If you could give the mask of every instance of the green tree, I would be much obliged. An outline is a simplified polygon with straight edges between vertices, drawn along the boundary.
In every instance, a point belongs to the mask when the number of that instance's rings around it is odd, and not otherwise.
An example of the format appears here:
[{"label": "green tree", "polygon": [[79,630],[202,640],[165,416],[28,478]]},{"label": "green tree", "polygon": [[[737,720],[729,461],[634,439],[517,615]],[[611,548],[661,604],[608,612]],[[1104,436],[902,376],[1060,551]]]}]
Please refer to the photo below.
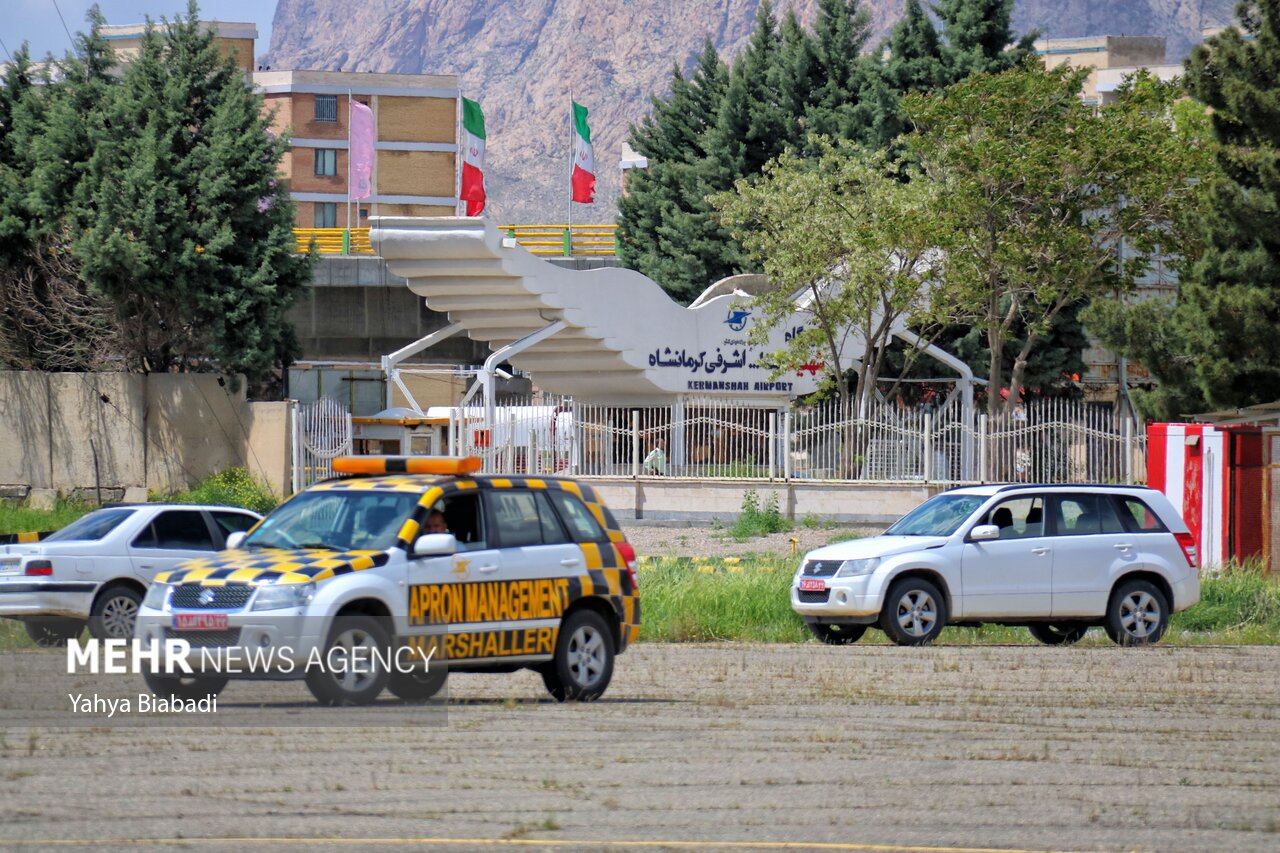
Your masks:
[{"label": "green tree", "polygon": [[1191,93],[1210,108],[1221,178],[1212,184],[1210,203],[1201,209],[1198,224],[1205,251],[1186,263],[1171,335],[1185,340],[1185,365],[1190,381],[1189,396],[1196,392],[1212,407],[1234,407],[1280,399],[1280,351],[1271,339],[1280,323],[1280,1],[1253,0],[1236,7],[1241,25],[1223,31],[1195,49],[1187,61],[1186,83]]},{"label": "green tree", "polygon": [[1034,42],[1038,35],[1035,31],[1016,39],[1011,23],[1014,0],[940,0],[934,8],[943,24],[943,34],[946,42],[943,52],[947,81],[956,82],[972,74],[997,72],[1021,66],[1034,52]]},{"label": "green tree", "polygon": [[84,224],[73,244],[85,278],[112,301],[128,333],[133,366],[148,372],[208,368],[244,373],[258,387],[296,355],[296,340],[284,314],[310,278],[311,257],[293,254],[293,210],[288,195],[275,178],[287,142],[271,134],[261,100],[232,59],[220,57],[211,33],[201,31],[194,1],[186,14],[158,29],[149,25],[136,58],[126,65],[94,136],[95,143],[70,221]]},{"label": "green tree", "polygon": [[840,366],[858,359],[856,405],[861,409],[870,401],[895,328],[910,319],[922,323],[931,290],[927,285],[937,259],[932,209],[936,206],[935,187],[929,180],[899,180],[901,166],[843,140],[835,145],[820,137],[810,143],[820,155],[814,159],[787,152],[756,178],[740,180],[734,193],[721,194],[714,201],[753,262],[769,276],[769,289],[751,301],[760,318],[751,333],[756,343],[764,343],[773,329],[805,316],[804,330],[790,338],[785,349],[764,355],[780,371],[793,370],[819,356],[825,361],[824,386],[837,392],[843,404],[851,399]]},{"label": "green tree", "polygon": [[77,223],[68,215],[82,196],[86,165],[94,146],[94,128],[100,126],[103,107],[117,82],[110,72],[114,59],[108,42],[100,36],[102,17],[95,6],[88,14],[89,32],[77,36],[74,51],[60,60],[32,65],[25,44],[15,55],[0,93],[0,362],[21,370],[93,370],[119,356],[122,339],[108,301],[81,278],[79,261],[71,254],[69,243]]},{"label": "green tree", "polygon": [[649,159],[648,168],[631,171],[627,177],[627,194],[619,200],[618,253],[625,266],[646,273],[679,301],[689,302],[711,283],[739,270],[740,254],[727,231],[716,220],[706,197],[719,188],[714,181],[715,168],[708,149],[711,132],[728,84],[728,71],[708,38],[691,75],[687,79],[678,66],[673,69],[671,91],[666,98],[653,98],[653,111],[631,129],[630,142],[636,151]]},{"label": "green tree", "polygon": [[866,120],[859,110],[863,89],[867,83],[867,60],[862,56],[870,31],[870,17],[859,0],[820,0],[814,24],[817,87],[810,96],[811,106],[806,116],[806,131],[836,138],[864,140]]},{"label": "green tree", "polygon": [[[1180,244],[1179,209],[1198,191],[1201,161],[1197,152],[1187,152],[1168,124],[1173,91],[1152,85],[1128,94],[1096,115],[1078,97],[1087,70],[1056,69],[1049,72],[1034,60],[1021,68],[997,74],[978,74],[937,93],[911,95],[904,102],[905,113],[918,129],[905,139],[910,152],[940,189],[936,214],[946,236],[944,282],[950,319],[966,319],[982,328],[988,352],[988,413],[993,415],[1016,403],[1030,363],[1060,314],[1093,297],[1129,292],[1159,246]],[[1026,329],[1023,343],[1009,365],[1004,347],[1019,327]],[[1007,405],[993,391],[1007,385]]]},{"label": "green tree", "polygon": [[893,28],[885,45],[888,50],[888,57],[885,63],[885,73],[889,83],[898,92],[928,91],[946,84],[941,39],[931,19],[918,0],[907,0],[903,16]]},{"label": "green tree", "polygon": [[781,46],[777,23],[770,0],[762,0],[757,10],[754,29],[746,46],[733,64],[708,148],[716,167],[715,178],[716,189],[728,189],[739,176],[758,174],[766,163],[785,150],[787,139],[792,137],[794,117],[785,115],[781,107],[776,66]]}]

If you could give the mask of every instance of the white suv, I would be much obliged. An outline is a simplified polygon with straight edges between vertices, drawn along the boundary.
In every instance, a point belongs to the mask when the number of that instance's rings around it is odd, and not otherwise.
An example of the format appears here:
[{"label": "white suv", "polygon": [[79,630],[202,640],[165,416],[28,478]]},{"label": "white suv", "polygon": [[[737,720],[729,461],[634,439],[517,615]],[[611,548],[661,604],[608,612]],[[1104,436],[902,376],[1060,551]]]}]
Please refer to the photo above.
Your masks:
[{"label": "white suv", "polygon": [[995,485],[951,490],[929,499],[878,536],[826,546],[807,554],[793,581],[790,600],[816,637],[832,645],[856,642],[869,626],[877,625],[900,646],[933,642],[946,624],[968,626],[984,623],[1025,625],[1039,641],[1053,645],[1074,643],[1093,625],[1102,625],[1112,640],[1124,646],[1156,643],[1166,630],[1170,614],[1193,606],[1200,598],[1196,548],[1186,525],[1163,494],[1143,487]]}]

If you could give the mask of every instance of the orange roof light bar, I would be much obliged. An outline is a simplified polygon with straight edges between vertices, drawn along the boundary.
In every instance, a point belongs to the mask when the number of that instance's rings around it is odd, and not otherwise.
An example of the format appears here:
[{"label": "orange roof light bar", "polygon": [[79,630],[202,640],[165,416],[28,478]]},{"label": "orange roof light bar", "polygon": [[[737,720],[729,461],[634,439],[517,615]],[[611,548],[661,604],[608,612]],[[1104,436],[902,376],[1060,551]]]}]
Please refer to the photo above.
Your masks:
[{"label": "orange roof light bar", "polygon": [[332,468],[335,473],[352,474],[404,474],[466,475],[480,470],[482,463],[480,457],[414,456],[352,456],[333,458]]}]

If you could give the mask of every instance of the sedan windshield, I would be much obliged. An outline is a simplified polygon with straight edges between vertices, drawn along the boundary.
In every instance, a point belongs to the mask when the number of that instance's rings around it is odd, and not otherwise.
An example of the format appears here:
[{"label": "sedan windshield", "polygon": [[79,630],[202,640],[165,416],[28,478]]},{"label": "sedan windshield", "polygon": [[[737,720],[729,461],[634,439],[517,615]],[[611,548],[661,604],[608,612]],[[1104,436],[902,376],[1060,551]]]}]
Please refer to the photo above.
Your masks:
[{"label": "sedan windshield", "polygon": [[112,508],[94,511],[80,518],[49,536],[43,541],[97,541],[102,539],[133,513],[134,509],[120,508]]},{"label": "sedan windshield", "polygon": [[399,531],[422,495],[404,492],[335,490],[303,493],[271,513],[242,544],[246,548],[313,548],[339,551],[358,550],[385,550],[395,545]]},{"label": "sedan windshield", "polygon": [[986,496],[959,494],[942,494],[934,497],[922,504],[886,530],[884,535],[937,536],[948,536],[954,533],[973,512],[987,500]]}]

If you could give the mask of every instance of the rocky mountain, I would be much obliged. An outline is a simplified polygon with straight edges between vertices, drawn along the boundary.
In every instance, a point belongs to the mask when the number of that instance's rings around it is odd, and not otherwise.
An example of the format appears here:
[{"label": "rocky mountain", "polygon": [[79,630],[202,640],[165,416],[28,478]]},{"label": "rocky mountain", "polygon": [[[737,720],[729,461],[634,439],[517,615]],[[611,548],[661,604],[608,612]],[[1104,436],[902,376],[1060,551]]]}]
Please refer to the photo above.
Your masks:
[{"label": "rocky mountain", "polygon": [[[592,206],[574,205],[576,222],[612,222],[620,176],[618,162],[629,125],[647,112],[651,94],[665,90],[673,63],[687,69],[708,34],[724,56],[731,57],[746,43],[759,0],[362,0],[278,0],[269,55],[262,59],[274,68],[458,74],[464,95],[480,101],[485,113],[491,214],[503,222],[563,222],[567,214],[571,149],[569,96],[588,106],[598,171],[598,202]],[[1049,38],[1095,35],[1163,35],[1168,38],[1169,61],[1179,61],[1199,39],[1202,28],[1231,23],[1233,0],[1015,0],[1015,31],[1036,29]],[[903,0],[863,0],[872,17],[875,44],[902,12]],[[776,0],[779,15],[790,5],[806,23],[812,22],[818,0]]]}]

